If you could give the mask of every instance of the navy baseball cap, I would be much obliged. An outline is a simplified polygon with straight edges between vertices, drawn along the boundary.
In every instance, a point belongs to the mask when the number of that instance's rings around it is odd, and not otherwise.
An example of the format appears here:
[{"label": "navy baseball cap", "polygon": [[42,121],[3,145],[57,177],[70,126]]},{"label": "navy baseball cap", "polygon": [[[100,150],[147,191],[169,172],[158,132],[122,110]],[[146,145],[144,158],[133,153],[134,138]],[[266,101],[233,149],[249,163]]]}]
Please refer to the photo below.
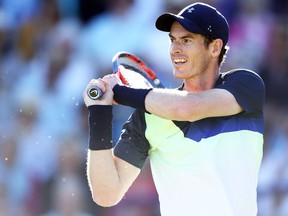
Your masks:
[{"label": "navy baseball cap", "polygon": [[219,38],[223,40],[224,46],[227,44],[229,35],[229,26],[227,21],[225,17],[215,8],[207,4],[203,3],[197,2],[186,7],[177,14],[169,13],[165,13],[158,17],[155,24],[157,29],[162,31],[169,32],[174,21],[178,21],[185,29],[193,33],[208,35],[212,36],[215,39]]}]

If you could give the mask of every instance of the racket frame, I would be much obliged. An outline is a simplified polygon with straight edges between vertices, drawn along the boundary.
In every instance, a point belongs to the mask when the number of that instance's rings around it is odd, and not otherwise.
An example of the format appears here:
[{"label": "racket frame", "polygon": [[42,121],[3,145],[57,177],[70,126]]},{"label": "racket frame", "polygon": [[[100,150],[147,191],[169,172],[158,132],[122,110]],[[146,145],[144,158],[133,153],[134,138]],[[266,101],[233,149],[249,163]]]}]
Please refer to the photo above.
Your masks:
[{"label": "racket frame", "polygon": [[[113,73],[114,73],[119,77],[123,84],[129,86],[129,84],[125,78],[121,73],[119,70],[119,66],[123,65],[122,66],[126,69],[129,69],[140,74],[148,80],[151,85],[156,88],[164,88],[164,86],[150,67],[149,67],[139,58],[129,53],[121,51],[115,54],[112,59],[112,65]],[[87,91],[88,96],[92,99],[94,100],[98,100],[99,99],[103,96],[103,92],[101,90],[98,86],[91,86]],[[123,64],[120,60],[121,58],[125,58],[131,60],[129,61],[135,62],[137,66],[139,66],[140,69],[134,67],[126,64]]]}]

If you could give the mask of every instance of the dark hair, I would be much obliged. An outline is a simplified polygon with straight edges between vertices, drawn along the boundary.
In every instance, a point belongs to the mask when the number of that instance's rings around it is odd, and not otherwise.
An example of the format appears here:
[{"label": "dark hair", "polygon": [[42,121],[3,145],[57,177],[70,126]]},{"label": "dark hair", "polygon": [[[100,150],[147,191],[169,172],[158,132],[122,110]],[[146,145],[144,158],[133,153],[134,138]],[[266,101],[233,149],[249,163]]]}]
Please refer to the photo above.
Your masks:
[{"label": "dark hair", "polygon": [[[227,51],[228,53],[229,48],[226,44],[224,47],[222,47],[219,57],[218,61],[218,65],[221,66],[223,66],[221,65],[225,62]],[[210,35],[203,35],[204,39],[204,44],[207,49],[209,45],[209,44],[213,42],[214,38]]]}]

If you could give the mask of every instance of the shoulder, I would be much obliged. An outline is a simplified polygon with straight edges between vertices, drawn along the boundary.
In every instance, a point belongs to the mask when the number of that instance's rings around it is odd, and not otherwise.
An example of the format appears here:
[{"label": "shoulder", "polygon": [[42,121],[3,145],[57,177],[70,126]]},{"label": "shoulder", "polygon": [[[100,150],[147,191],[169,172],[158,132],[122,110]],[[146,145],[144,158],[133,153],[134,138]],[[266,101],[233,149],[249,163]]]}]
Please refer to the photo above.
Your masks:
[{"label": "shoulder", "polygon": [[255,110],[259,111],[263,109],[265,98],[265,87],[264,83],[262,79],[258,74],[253,71],[245,69],[235,69],[224,73],[221,73],[218,81],[215,88],[225,89],[231,93],[235,98],[244,110],[248,111]]},{"label": "shoulder", "polygon": [[140,139],[145,139],[146,123],[145,119],[145,115],[143,111],[135,110],[124,124],[122,128],[121,134],[120,138],[123,140],[127,139],[130,140],[133,138],[136,140],[142,138]]},{"label": "shoulder", "polygon": [[224,72],[220,73],[220,79],[225,80],[231,78],[231,79],[234,78],[240,79],[239,81],[243,80],[241,79],[250,78],[255,79],[259,81],[264,84],[264,83],[260,75],[255,72],[251,70],[239,68],[238,69],[234,69],[227,72]]},{"label": "shoulder", "polygon": [[129,118],[125,124],[126,126],[127,124],[131,125],[132,128],[137,129],[137,128],[139,129],[141,128],[144,132],[146,127],[145,118],[145,113],[143,111],[135,110]]},{"label": "shoulder", "polygon": [[251,70],[245,69],[236,69],[229,71],[220,73],[220,75],[215,87],[218,88],[228,88],[245,89],[249,90],[256,89],[261,92],[264,92],[265,88],[265,86],[264,82],[260,76],[260,75],[255,72]]},{"label": "shoulder", "polygon": [[114,149],[114,155],[123,160],[141,169],[148,155],[148,152],[150,148],[149,142],[147,140],[145,136],[146,127],[145,118],[145,113],[141,111],[135,110],[133,114],[132,114],[124,125],[122,130],[121,135]]}]

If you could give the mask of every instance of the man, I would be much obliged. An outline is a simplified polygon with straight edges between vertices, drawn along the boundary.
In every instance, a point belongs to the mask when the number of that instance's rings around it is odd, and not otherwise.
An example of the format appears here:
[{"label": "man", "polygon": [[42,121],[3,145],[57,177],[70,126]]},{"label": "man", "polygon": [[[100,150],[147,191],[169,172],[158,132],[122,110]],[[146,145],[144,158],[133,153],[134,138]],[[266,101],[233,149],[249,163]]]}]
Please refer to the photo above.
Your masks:
[{"label": "man", "polygon": [[[153,177],[159,196],[161,211],[162,216],[213,216],[256,216],[257,212],[256,193],[259,169],[262,157],[263,133],[264,124],[263,117],[264,91],[264,84],[259,76],[254,72],[242,69],[222,73],[218,72],[224,60],[227,46],[229,29],[226,19],[214,8],[206,4],[196,3],[185,7],[178,15],[170,14],[161,15],[156,22],[156,26],[159,30],[168,32],[171,42],[170,51],[171,59],[174,69],[174,76],[183,80],[183,86],[178,89],[134,89],[121,85],[115,75],[108,75],[101,79],[91,81],[84,92],[83,96],[89,111],[90,134],[87,167],[88,179],[93,198],[98,205],[109,206],[117,204],[139,174],[145,160],[149,155]],[[111,132],[112,108],[113,100],[120,104],[128,105],[136,109],[125,125],[116,147],[112,149]],[[87,89],[93,85],[97,85],[105,92],[102,99],[93,101],[87,95]]]}]

